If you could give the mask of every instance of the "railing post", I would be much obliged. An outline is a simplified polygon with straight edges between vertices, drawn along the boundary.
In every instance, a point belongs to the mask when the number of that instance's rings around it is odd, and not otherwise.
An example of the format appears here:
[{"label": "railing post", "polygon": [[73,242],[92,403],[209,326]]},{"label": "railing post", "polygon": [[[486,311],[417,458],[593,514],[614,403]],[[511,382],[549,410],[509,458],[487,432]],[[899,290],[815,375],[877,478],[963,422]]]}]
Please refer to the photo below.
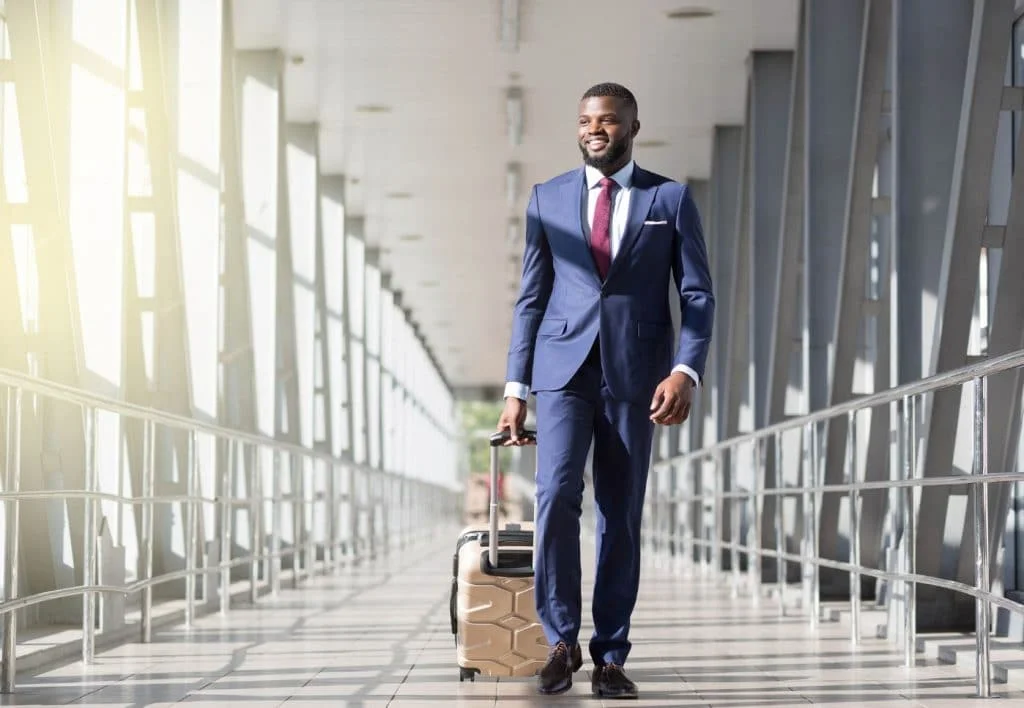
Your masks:
[{"label": "railing post", "polygon": [[763,482],[764,464],[761,447],[762,439],[759,438],[751,442],[751,527],[747,537],[751,538],[750,543],[743,543],[746,547],[746,576],[751,580],[751,599],[756,607],[760,606],[761,600],[761,547],[764,540],[761,533],[761,492],[764,488]]},{"label": "railing post", "polygon": [[280,554],[282,525],[282,483],[281,454],[275,447],[272,452],[273,463],[272,468],[272,518],[270,568],[270,578],[271,594],[276,595],[280,593],[281,558]]},{"label": "railing post", "polygon": [[263,503],[261,465],[261,447],[257,444],[251,448],[252,462],[250,469],[250,480],[249,484],[250,500],[249,516],[250,536],[250,579],[249,596],[250,604],[255,604],[258,599],[258,586],[260,570],[260,561],[263,551],[262,516]]},{"label": "railing post", "polygon": [[728,469],[727,474],[730,480],[730,521],[731,575],[732,581],[731,596],[734,598],[738,597],[741,582],[739,552],[741,528],[741,509],[738,480],[739,481],[737,458],[737,451],[734,447],[730,452]]},{"label": "railing post", "polygon": [[676,567],[685,571],[690,565],[692,561],[690,549],[691,524],[689,515],[690,505],[690,496],[687,491],[689,484],[688,466],[669,461],[673,481],[670,506],[671,542],[676,558]]},{"label": "railing post", "polygon": [[764,511],[765,467],[768,451],[764,449],[766,442],[764,438],[758,438],[754,443],[754,475],[753,490],[751,494],[751,523],[754,527],[754,541],[748,559],[748,564],[754,564],[751,576],[754,604],[756,608],[761,606],[761,586],[763,581],[764,567],[764,533],[761,527],[761,516]]},{"label": "railing post", "polygon": [[[987,484],[982,482],[970,485],[973,493],[975,554],[975,583],[982,596],[976,599],[976,688],[979,697],[991,697],[990,620],[991,607],[986,595],[990,590],[990,583]],[[974,407],[973,418],[974,438],[973,473],[983,480],[988,471],[987,378],[979,377],[974,380]]]},{"label": "railing post", "polygon": [[724,518],[723,507],[723,493],[724,483],[723,478],[725,473],[723,461],[723,451],[715,453],[714,462],[714,473],[713,477],[714,489],[714,501],[711,544],[710,549],[712,568],[712,575],[716,580],[722,578],[722,555],[723,551],[722,542]]},{"label": "railing post", "polygon": [[[362,506],[360,486],[360,471],[353,463],[349,468],[349,503],[351,528],[350,549],[350,557],[354,563],[362,556],[362,540],[360,536]],[[425,496],[424,503],[430,503]]]},{"label": "railing post", "polygon": [[335,463],[328,463],[326,472],[329,476],[328,492],[329,496],[329,501],[327,505],[327,519],[330,534],[329,538],[330,556],[331,561],[330,568],[332,573],[338,574],[341,568],[340,539],[340,524],[339,520],[340,502],[339,490],[340,486],[338,477],[339,469]]},{"label": "railing post", "polygon": [[805,528],[808,532],[806,556],[809,560],[809,573],[808,608],[811,630],[817,630],[819,626],[820,612],[819,569],[817,564],[818,556],[818,530],[817,511],[819,506],[817,486],[819,477],[818,472],[819,457],[818,442],[819,436],[817,423],[808,424],[809,431],[809,456],[807,474],[808,487],[812,490],[808,493],[808,508],[806,512]]},{"label": "railing post", "polygon": [[[849,578],[850,586],[851,642],[855,647],[860,641],[860,611],[861,581],[858,569],[860,564],[860,533],[859,494],[856,486],[851,486],[848,496],[849,500],[850,533],[849,548],[849,557],[852,568]],[[856,432],[857,419],[855,411],[850,411],[847,417],[848,431],[846,460],[851,485],[856,485],[858,481],[856,448],[857,442]]]},{"label": "railing post", "polygon": [[[916,523],[914,486],[905,486],[902,495],[904,525],[901,561],[902,570],[907,576],[915,574],[916,558]],[[904,584],[904,665],[912,668],[916,663],[916,585],[909,577]],[[905,398],[902,403],[901,427],[903,431],[902,462],[904,480],[911,480],[915,477],[914,462],[915,435],[914,412],[914,397]]]},{"label": "railing post", "polygon": [[220,561],[221,565],[220,574],[220,613],[225,616],[230,610],[230,596],[232,536],[232,518],[234,511],[233,500],[233,484],[235,468],[237,463],[236,450],[237,441],[228,437],[224,442],[227,446],[226,467],[222,476],[222,485],[220,507]]},{"label": "railing post", "polygon": [[[87,496],[84,500],[84,527],[83,584],[86,589],[83,595],[83,613],[82,660],[84,664],[93,663],[95,646],[95,615],[96,595],[94,591],[88,589],[96,584],[97,526],[95,500]],[[96,448],[96,410],[87,406],[84,410],[85,440],[85,492],[90,493],[97,491]]]},{"label": "railing post", "polygon": [[[156,431],[155,422],[146,419],[143,423],[143,450],[142,493],[146,500],[142,507],[143,545],[143,576],[149,581],[153,576],[154,554],[154,503],[152,499],[155,495],[155,461]],[[141,642],[146,643],[152,642],[152,607],[153,589],[150,584],[143,588],[141,614]]]},{"label": "railing post", "polygon": [[298,588],[302,573],[303,565],[309,560],[304,558],[304,534],[306,505],[305,500],[304,467],[303,461],[290,451],[286,453],[291,480],[292,498],[292,530],[293,542],[292,565],[292,588]]},{"label": "railing post", "polygon": [[[318,460],[314,457],[303,461],[303,477],[304,501],[303,532],[306,540],[305,549],[306,564],[305,573],[307,579],[311,579],[316,575],[317,559],[317,547],[315,527],[317,499],[319,493],[316,485]],[[327,545],[325,542],[323,566],[325,573],[328,563]],[[325,536],[329,539],[329,531],[325,528]]]},{"label": "railing post", "polygon": [[187,459],[186,495],[188,499],[186,503],[186,522],[184,531],[185,539],[185,562],[187,574],[185,578],[185,627],[192,627],[195,617],[196,571],[197,567],[196,551],[198,538],[198,515],[196,505],[192,499],[197,493],[198,462],[197,433],[193,430],[188,432]]},{"label": "railing post", "polygon": [[[22,400],[24,394],[20,388],[7,387],[5,422],[5,492],[16,493],[20,491],[21,459]],[[5,556],[5,600],[9,601],[18,598],[20,529],[19,520],[19,499],[14,498],[6,500],[5,509],[6,533]],[[4,694],[14,693],[16,680],[17,624],[17,610],[7,612],[4,616],[3,652],[0,669],[0,688]]]},{"label": "railing post", "polygon": [[[785,541],[784,536],[784,508],[785,496],[781,493],[776,495],[775,508],[776,575],[780,614],[785,617],[786,589],[786,562],[783,557]],[[783,468],[782,433],[780,432],[774,435],[774,458],[776,489],[781,491],[784,487]]]}]

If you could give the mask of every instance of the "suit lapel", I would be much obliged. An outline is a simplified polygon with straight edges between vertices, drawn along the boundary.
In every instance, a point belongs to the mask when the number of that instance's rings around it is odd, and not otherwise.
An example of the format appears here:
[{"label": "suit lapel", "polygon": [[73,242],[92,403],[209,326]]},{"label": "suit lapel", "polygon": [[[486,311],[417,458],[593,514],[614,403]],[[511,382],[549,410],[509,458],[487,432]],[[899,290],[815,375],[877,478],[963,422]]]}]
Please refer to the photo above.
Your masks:
[{"label": "suit lapel", "polygon": [[586,221],[587,208],[584,200],[585,188],[585,172],[583,168],[579,168],[573,179],[568,180],[563,184],[560,202],[572,211],[567,215],[569,223],[575,226],[572,233],[575,242],[582,251],[582,257],[589,266],[594,278],[600,282],[600,278],[591,251],[587,236],[588,230]]},{"label": "suit lapel", "polygon": [[627,261],[629,254],[635,243],[645,220],[650,211],[658,188],[649,177],[648,173],[635,165],[633,177],[633,188],[630,197],[630,206],[626,226],[618,252],[612,262],[608,277],[610,278],[621,264]]}]

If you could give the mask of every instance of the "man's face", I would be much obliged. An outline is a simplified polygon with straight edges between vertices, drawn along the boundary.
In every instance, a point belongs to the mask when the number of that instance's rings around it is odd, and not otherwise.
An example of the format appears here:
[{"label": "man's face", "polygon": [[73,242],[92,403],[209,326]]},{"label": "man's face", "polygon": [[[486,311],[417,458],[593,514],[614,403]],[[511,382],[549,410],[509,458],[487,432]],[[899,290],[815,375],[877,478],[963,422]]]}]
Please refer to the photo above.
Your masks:
[{"label": "man's face", "polygon": [[578,122],[578,141],[585,163],[599,169],[627,163],[631,154],[632,142],[639,129],[634,108],[624,106],[622,100],[614,97],[590,97],[581,101]]}]

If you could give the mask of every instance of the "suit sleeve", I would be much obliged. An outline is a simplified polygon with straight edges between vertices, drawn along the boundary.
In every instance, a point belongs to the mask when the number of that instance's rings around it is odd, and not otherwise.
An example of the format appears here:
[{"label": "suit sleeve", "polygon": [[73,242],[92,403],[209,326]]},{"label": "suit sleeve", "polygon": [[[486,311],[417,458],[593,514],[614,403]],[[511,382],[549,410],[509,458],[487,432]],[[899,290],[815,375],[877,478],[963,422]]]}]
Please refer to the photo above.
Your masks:
[{"label": "suit sleeve", "polygon": [[513,313],[511,340],[508,357],[506,381],[529,386],[531,382],[533,358],[538,327],[545,313],[553,284],[554,275],[551,251],[539,214],[537,187],[533,187],[526,215],[526,227],[520,291]]},{"label": "suit sleeve", "polygon": [[673,363],[674,368],[687,367],[703,379],[706,360],[712,335],[715,311],[715,302],[708,258],[700,217],[689,188],[684,186],[681,195],[676,217],[672,267],[675,284],[680,296],[681,324],[677,351]]}]

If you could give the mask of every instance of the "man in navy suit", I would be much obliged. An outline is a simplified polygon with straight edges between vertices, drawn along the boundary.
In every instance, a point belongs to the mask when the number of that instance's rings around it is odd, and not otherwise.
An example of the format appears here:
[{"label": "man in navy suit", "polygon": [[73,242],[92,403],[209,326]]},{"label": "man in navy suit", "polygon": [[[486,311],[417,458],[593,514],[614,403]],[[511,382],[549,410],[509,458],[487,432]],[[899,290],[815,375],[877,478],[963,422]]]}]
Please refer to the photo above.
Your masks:
[{"label": "man in navy suit", "polygon": [[[622,85],[608,83],[589,88],[580,101],[577,129],[584,165],[533,188],[527,212],[521,291],[515,307],[507,367],[506,403],[497,428],[511,430],[511,444],[520,444],[529,392],[536,393],[537,467],[535,594],[538,613],[552,652],[539,674],[539,692],[549,694],[568,690],[583,658],[578,640],[581,618],[580,522],[585,462],[593,440],[593,480],[597,514],[597,569],[592,603],[594,631],[588,648],[595,665],[591,689],[599,696],[633,698],[638,689],[622,670],[631,646],[628,635],[639,582],[641,518],[655,424],[680,425],[689,414],[693,387],[700,383],[712,333],[714,300],[702,227],[688,187],[640,168],[632,159],[632,143],[640,128],[634,95]],[[678,340],[674,339],[669,300],[670,284],[680,297],[682,319]]]}]

